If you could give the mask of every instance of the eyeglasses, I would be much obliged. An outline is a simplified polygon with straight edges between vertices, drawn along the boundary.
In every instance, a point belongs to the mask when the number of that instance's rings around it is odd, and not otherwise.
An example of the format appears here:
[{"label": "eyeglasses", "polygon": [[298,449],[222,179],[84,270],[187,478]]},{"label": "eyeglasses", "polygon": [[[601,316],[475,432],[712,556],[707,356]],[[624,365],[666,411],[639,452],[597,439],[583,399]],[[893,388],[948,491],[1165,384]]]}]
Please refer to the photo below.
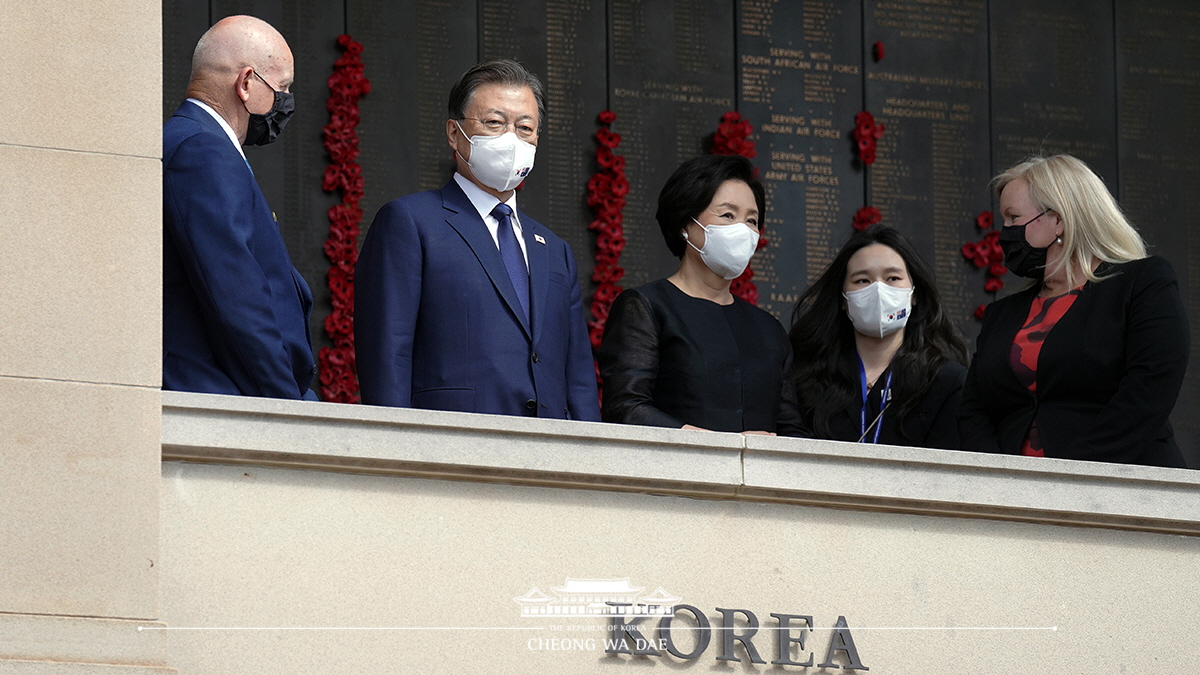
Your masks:
[{"label": "eyeglasses", "polygon": [[471,120],[479,123],[486,131],[487,135],[494,136],[498,136],[504,133],[511,127],[515,133],[520,139],[528,141],[537,135],[537,127],[525,119],[515,122],[509,122],[497,117],[483,119],[467,117],[463,117],[462,120]]},{"label": "eyeglasses", "polygon": [[259,79],[270,88],[275,92],[282,92],[282,90],[275,87],[258,73],[256,70],[251,70],[255,75]]}]

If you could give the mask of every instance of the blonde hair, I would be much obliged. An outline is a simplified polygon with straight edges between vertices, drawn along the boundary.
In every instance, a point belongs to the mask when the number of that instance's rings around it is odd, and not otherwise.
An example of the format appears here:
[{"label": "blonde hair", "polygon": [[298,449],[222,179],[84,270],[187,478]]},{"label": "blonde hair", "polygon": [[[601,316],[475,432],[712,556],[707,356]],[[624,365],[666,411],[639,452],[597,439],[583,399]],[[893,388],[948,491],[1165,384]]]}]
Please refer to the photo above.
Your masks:
[{"label": "blonde hair", "polygon": [[1062,254],[1052,269],[1046,269],[1046,277],[1065,272],[1068,288],[1075,288],[1083,283],[1081,275],[1089,281],[1097,282],[1103,279],[1092,271],[1092,258],[1111,263],[1127,262],[1147,257],[1144,240],[1122,212],[1120,207],[1097,175],[1082,161],[1070,155],[1062,154],[1049,157],[1033,156],[1001,173],[992,180],[997,198],[1008,184],[1023,178],[1028,184],[1030,197],[1038,211],[1050,210],[1058,215],[1063,225]]}]

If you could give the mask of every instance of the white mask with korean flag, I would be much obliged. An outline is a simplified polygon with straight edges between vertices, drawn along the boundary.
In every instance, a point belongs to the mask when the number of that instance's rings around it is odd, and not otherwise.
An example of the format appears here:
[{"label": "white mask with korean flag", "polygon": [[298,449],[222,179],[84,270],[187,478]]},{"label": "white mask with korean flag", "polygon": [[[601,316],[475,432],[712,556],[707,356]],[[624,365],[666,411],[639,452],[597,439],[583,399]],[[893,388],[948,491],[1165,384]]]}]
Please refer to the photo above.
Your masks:
[{"label": "white mask with korean flag", "polygon": [[460,131],[471,145],[471,153],[467,163],[472,173],[479,182],[499,192],[506,192],[515,188],[522,182],[533,168],[536,150],[536,146],[518,138],[516,134],[510,131],[498,136],[467,136],[460,125],[456,122]]},{"label": "white mask with korean flag", "polygon": [[847,302],[847,313],[856,331],[870,337],[882,338],[895,332],[905,326],[912,310],[911,297],[914,289],[891,286],[880,282],[873,282],[868,287],[842,294]]}]

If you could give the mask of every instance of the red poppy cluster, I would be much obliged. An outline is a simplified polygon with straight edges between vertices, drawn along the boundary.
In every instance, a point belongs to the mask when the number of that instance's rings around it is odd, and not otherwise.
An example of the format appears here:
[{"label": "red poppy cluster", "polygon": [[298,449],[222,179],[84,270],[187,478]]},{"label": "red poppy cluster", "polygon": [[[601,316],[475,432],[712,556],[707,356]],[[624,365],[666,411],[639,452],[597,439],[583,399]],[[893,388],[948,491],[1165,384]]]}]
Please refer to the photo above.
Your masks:
[{"label": "red poppy cluster", "polygon": [[863,206],[854,214],[852,225],[856,231],[864,231],[872,225],[882,222],[882,215],[878,208],[871,206]]},{"label": "red poppy cluster", "polygon": [[623,229],[623,212],[629,187],[625,172],[625,157],[614,153],[621,140],[620,135],[611,131],[610,126],[617,116],[610,111],[603,111],[597,116],[601,126],[594,135],[597,145],[595,154],[598,170],[587,182],[587,204],[596,215],[587,228],[597,232],[595,262],[591,279],[597,284],[591,303],[592,320],[588,323],[590,340],[593,348],[599,347],[612,303],[622,290],[618,283],[624,275],[624,270],[618,263],[626,244]]},{"label": "red poppy cluster", "polygon": [[[1008,271],[1003,263],[1004,255],[999,243],[999,232],[992,229],[994,224],[993,214],[989,211],[983,211],[976,218],[976,227],[987,232],[979,242],[968,242],[964,244],[961,250],[964,257],[978,268],[987,268],[987,275],[984,286],[985,293],[996,293],[1004,287],[1004,283],[1001,277]],[[974,313],[977,318],[982,318],[985,304],[979,304]]]},{"label": "red poppy cluster", "polygon": [[[712,154],[723,155],[739,155],[749,159],[756,156],[755,142],[748,138],[754,131],[752,124],[736,111],[729,111],[723,115],[713,137]],[[753,305],[757,305],[759,297],[756,285],[752,282],[754,271],[748,266],[742,274],[731,282],[730,293]],[[760,236],[756,250],[764,249],[770,242],[764,237]]]},{"label": "red poppy cluster", "polygon": [[753,132],[753,125],[736,111],[729,111],[723,115],[713,138],[712,154],[723,155],[738,155],[748,158],[754,158],[756,154],[755,143],[748,138]]},{"label": "red poppy cluster", "polygon": [[856,143],[859,158],[866,167],[875,162],[877,143],[887,129],[883,123],[876,124],[872,114],[864,110],[857,114],[855,118],[855,128],[851,134]]},{"label": "red poppy cluster", "polygon": [[331,159],[323,178],[323,189],[328,192],[339,190],[343,201],[329,210],[330,230],[323,248],[331,263],[327,278],[332,297],[332,310],[323,323],[334,346],[322,348],[318,354],[322,399],[329,402],[358,403],[359,387],[356,374],[353,330],[354,270],[357,259],[357,242],[363,213],[360,204],[364,188],[361,167],[358,163],[359,143],[356,128],[360,118],[358,100],[370,91],[370,82],[364,75],[364,66],[360,56],[363,46],[346,35],[340,35],[336,41],[344,53],[334,62],[334,71],[327,83],[331,93],[325,104],[331,120],[323,129],[324,147]]}]

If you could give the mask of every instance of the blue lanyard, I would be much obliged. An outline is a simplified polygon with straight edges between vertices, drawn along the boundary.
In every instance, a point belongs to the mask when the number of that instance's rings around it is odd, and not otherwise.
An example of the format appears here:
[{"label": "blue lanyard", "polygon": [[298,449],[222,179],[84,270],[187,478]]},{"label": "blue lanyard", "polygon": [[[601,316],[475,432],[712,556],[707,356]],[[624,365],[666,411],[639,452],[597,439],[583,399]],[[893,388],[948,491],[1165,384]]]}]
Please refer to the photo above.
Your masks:
[{"label": "blue lanyard", "polygon": [[[869,431],[867,420],[867,403],[869,392],[866,379],[865,368],[860,357],[858,360],[860,376],[860,382],[862,401],[862,407],[860,411],[860,437],[858,442],[864,442]],[[892,381],[892,372],[889,370],[885,384],[880,396],[880,412],[871,424],[874,428],[874,434],[871,443],[878,444],[882,426],[884,412],[890,399],[890,389]]]}]

